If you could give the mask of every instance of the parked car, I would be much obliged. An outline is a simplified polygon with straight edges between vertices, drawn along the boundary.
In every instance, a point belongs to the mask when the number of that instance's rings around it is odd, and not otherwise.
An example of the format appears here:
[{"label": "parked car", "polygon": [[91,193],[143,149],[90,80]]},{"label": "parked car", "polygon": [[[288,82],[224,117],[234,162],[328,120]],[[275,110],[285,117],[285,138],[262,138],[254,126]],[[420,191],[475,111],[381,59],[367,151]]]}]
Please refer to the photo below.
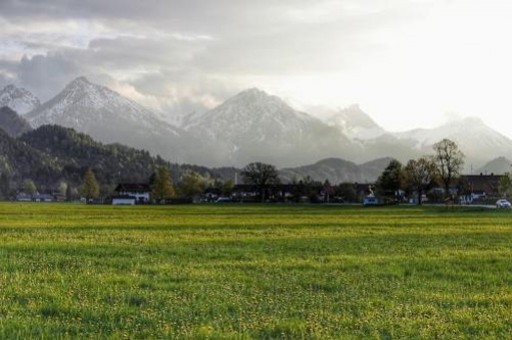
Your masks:
[{"label": "parked car", "polygon": [[501,199],[496,202],[496,207],[499,208],[512,208],[512,204],[507,200],[505,199]]}]

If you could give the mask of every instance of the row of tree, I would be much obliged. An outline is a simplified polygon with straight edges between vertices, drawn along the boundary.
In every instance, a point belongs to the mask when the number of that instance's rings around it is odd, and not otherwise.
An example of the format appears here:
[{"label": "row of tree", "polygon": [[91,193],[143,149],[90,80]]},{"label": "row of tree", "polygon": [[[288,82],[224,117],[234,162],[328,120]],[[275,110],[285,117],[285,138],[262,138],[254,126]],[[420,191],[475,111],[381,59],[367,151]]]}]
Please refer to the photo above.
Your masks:
[{"label": "row of tree", "polygon": [[[450,197],[450,187],[461,172],[464,164],[464,155],[453,141],[445,139],[433,145],[434,155],[409,160],[404,167],[398,160],[392,160],[380,176],[376,184],[378,194],[388,200],[399,202],[403,192],[416,193],[418,203],[421,204],[423,195],[431,188],[436,185],[443,184],[445,198]],[[222,194],[229,194],[233,187],[233,181],[223,182],[204,177],[193,171],[188,171],[183,174],[175,187],[172,181],[169,169],[165,166],[159,166],[149,178],[153,201],[160,202],[177,196],[184,197],[192,197],[202,195],[207,187],[221,188]],[[257,162],[249,164],[241,170],[242,181],[256,188],[262,201],[266,201],[271,193],[269,188],[280,183],[278,171],[273,165]],[[100,186],[92,170],[88,169],[85,173],[82,184],[77,192],[89,201],[100,196]],[[323,186],[327,195],[342,195],[352,200],[357,199],[357,193],[352,183],[333,187],[326,181]],[[322,185],[308,178],[293,182],[297,197],[315,195],[310,189]],[[25,191],[36,191],[33,182],[24,184]],[[72,194],[67,186],[66,191],[66,197]]]},{"label": "row of tree", "polygon": [[[152,200],[157,203],[160,203],[177,196],[191,198],[202,195],[208,186],[214,186],[222,188],[223,192],[230,192],[233,187],[233,182],[228,180],[223,182],[219,180],[213,180],[210,178],[202,176],[198,173],[191,170],[187,171],[181,176],[180,180],[176,186],[172,182],[170,170],[165,166],[160,166],[152,174],[149,179]],[[88,201],[96,199],[100,197],[100,185],[95,176],[94,172],[89,168],[84,175],[83,182],[78,192]]]},{"label": "row of tree", "polygon": [[448,139],[445,139],[433,145],[434,156],[424,156],[417,159],[409,160],[404,167],[398,160],[391,161],[379,178],[377,182],[377,188],[380,194],[385,198],[392,199],[398,203],[401,199],[401,192],[416,192],[418,204],[422,204],[422,197],[429,189],[435,186],[442,185],[445,199],[451,199],[450,187],[460,175],[463,168],[465,156],[459,148],[456,143]]}]

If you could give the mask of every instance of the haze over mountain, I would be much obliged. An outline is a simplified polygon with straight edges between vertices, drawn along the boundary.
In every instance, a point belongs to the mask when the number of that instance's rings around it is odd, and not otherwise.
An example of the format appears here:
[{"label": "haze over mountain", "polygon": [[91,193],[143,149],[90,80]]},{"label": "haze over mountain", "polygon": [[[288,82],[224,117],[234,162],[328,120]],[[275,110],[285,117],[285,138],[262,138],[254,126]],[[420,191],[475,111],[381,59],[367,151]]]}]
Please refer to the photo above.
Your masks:
[{"label": "haze over mountain", "polygon": [[47,124],[54,124],[75,129],[80,132],[87,133],[99,141],[107,143],[122,143],[130,146],[148,150],[154,154],[158,154],[170,160],[182,160],[187,153],[184,147],[192,143],[186,132],[162,121],[150,110],[135,102],[122,96],[106,87],[91,83],[84,77],[79,77],[71,82],[58,94],[47,102],[28,113],[26,116],[30,124],[35,127]]},{"label": "haze over mountain", "polygon": [[512,172],[512,163],[508,158],[504,157],[499,157],[490,161],[480,168],[477,169],[473,172],[476,174],[497,174],[495,175],[503,174],[507,172]]},{"label": "haze over mountain", "polygon": [[338,110],[337,112],[333,112],[331,116],[326,121],[329,125],[337,127],[341,132],[351,139],[356,140],[368,140],[375,139],[387,133],[381,126],[380,126],[366,113],[362,110],[359,105],[355,104],[346,108]]},{"label": "haze over mountain", "polygon": [[6,86],[2,88],[0,86],[0,107],[6,106],[17,112],[18,114],[23,115],[32,110],[40,106],[40,100],[29,91],[23,88],[19,88],[12,84]]},{"label": "haze over mountain", "polygon": [[391,158],[383,158],[358,165],[352,162],[336,158],[327,158],[313,164],[300,167],[281,169],[279,173],[282,180],[286,182],[290,182],[304,178],[309,177],[314,180],[322,182],[327,180],[332,184],[347,183],[374,183],[391,160]]},{"label": "haze over mountain", "polygon": [[120,143],[147,150],[174,162],[220,167],[230,166],[242,167],[251,162],[258,161],[273,164],[280,168],[301,166],[314,163],[327,158],[338,158],[355,163],[362,163],[385,157],[395,158],[403,162],[432,152],[432,145],[444,138],[453,139],[467,156],[466,167],[476,168],[493,158],[510,154],[512,150],[512,141],[484,124],[481,120],[468,118],[431,129],[419,129],[398,133],[387,132],[357,105],[333,112],[325,122],[308,114],[294,109],[280,98],[254,88],[239,93],[211,110],[194,113],[184,117],[181,126],[174,126],[161,120],[153,111],[103,86],[93,84],[83,76],[71,82],[55,97],[25,115],[28,120],[35,128],[44,124],[57,124],[89,134],[97,140],[108,143]]},{"label": "haze over mountain", "polygon": [[464,118],[450,122],[433,129],[417,129],[405,132],[393,134],[401,141],[408,143],[416,150],[424,153],[431,152],[433,144],[445,138],[453,140],[466,155],[466,169],[472,165],[476,168],[494,158],[512,154],[512,140],[486,125],[480,118]]},{"label": "haze over mountain", "polygon": [[293,109],[278,97],[269,95],[263,91],[253,88],[240,93],[211,110],[186,117],[183,122],[182,127],[197,137],[205,141],[209,145],[214,145],[216,159],[213,165],[244,165],[253,161],[260,161],[283,166],[293,166],[305,164],[330,156],[342,156],[352,158],[359,151],[357,145],[353,145],[349,139],[335,128],[330,127],[318,119],[307,114]]},{"label": "haze over mountain", "polygon": [[12,137],[16,137],[21,135],[26,132],[33,130],[30,125],[24,118],[20,116],[14,111],[10,108],[6,106],[0,108],[0,128]]}]

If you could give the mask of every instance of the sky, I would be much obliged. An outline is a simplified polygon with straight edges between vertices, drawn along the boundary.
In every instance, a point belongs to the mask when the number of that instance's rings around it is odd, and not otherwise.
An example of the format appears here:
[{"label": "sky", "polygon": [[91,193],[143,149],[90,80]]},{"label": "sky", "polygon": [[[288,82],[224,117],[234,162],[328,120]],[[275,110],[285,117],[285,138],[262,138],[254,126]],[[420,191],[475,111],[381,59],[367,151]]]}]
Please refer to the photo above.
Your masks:
[{"label": "sky", "polygon": [[13,82],[30,90],[43,100],[51,98],[75,77],[85,75],[91,80],[105,85],[145,105],[164,112],[182,114],[209,109],[244,89],[256,87],[281,97],[297,108],[315,114],[314,106],[341,108],[356,103],[382,126],[391,131],[437,126],[454,117],[477,116],[502,133],[512,138],[512,103],[509,93],[512,71],[512,1],[504,0],[257,0],[86,0],[0,0],[0,83]]}]

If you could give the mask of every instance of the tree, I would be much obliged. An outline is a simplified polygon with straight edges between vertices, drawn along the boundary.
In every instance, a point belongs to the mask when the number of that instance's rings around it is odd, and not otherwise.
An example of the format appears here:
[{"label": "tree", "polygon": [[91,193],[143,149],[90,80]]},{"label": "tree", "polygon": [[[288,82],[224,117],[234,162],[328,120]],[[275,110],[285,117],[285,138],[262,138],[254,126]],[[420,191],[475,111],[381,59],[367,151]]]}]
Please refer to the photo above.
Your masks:
[{"label": "tree", "polygon": [[335,191],[334,187],[331,185],[328,179],[326,179],[323,184],[324,199],[325,202],[329,203],[331,198],[333,195]]},{"label": "tree", "polygon": [[2,196],[2,198],[6,199],[9,197],[11,188],[9,176],[5,173],[1,173],[0,176],[0,193]]},{"label": "tree", "polygon": [[444,185],[444,190],[445,196],[449,196],[449,189],[453,180],[459,176],[464,164],[464,154],[459,149],[456,143],[448,139],[444,139],[432,146],[435,152],[434,159],[438,169],[439,176]]},{"label": "tree", "polygon": [[352,183],[340,183],[335,189],[335,195],[339,197],[345,202],[356,202],[358,201],[357,188],[356,184]]},{"label": "tree", "polygon": [[264,202],[266,197],[265,193],[269,185],[279,184],[278,172],[275,166],[258,162],[248,164],[242,171],[241,174],[243,178],[244,183],[249,184],[255,185],[260,193],[261,199]]},{"label": "tree", "polygon": [[232,180],[225,180],[220,187],[221,194],[224,196],[228,196],[232,194],[234,187],[234,181]]},{"label": "tree", "polygon": [[22,183],[23,192],[27,193],[25,194],[33,195],[37,193],[37,188],[33,180],[29,179],[24,179]]},{"label": "tree", "polygon": [[206,185],[206,180],[202,177],[195,171],[187,171],[181,178],[181,180],[178,186],[178,191],[180,195],[187,197],[193,197],[200,194],[204,192]]},{"label": "tree", "polygon": [[404,172],[402,164],[397,160],[393,159],[384,170],[377,180],[377,185],[378,189],[383,195],[388,197],[392,197],[395,202],[400,202],[400,190],[403,189],[404,184],[405,180]]},{"label": "tree", "polygon": [[72,201],[76,196],[76,187],[74,190],[71,185],[71,184],[68,183],[66,189],[65,195],[66,197],[66,201]]},{"label": "tree", "polygon": [[100,191],[100,187],[93,172],[91,168],[88,168],[85,173],[82,186],[81,189],[81,195],[86,198],[86,202],[88,202],[92,199],[98,198],[99,196]]},{"label": "tree", "polygon": [[418,204],[421,205],[422,203],[422,197],[423,193],[427,191],[430,186],[434,184],[438,176],[437,170],[437,166],[431,158],[423,157],[416,160],[409,160],[405,168],[405,177],[408,184],[411,188],[417,192]]},{"label": "tree", "polygon": [[68,185],[69,184],[64,181],[60,181],[58,185],[58,191],[61,195],[65,196],[67,191]]},{"label": "tree", "polygon": [[25,179],[24,181],[23,179],[23,190],[26,194],[33,195],[37,192],[37,188],[33,180],[29,179]]},{"label": "tree", "polygon": [[162,166],[157,169],[154,175],[152,183],[152,195],[153,199],[157,202],[162,202],[162,200],[171,198],[175,196],[175,191],[171,181],[168,168],[166,166]]},{"label": "tree", "polygon": [[294,186],[294,190],[293,194],[296,202],[300,202],[303,198],[307,198],[311,201],[315,201],[317,194],[314,187],[316,185],[320,186],[322,184],[316,182],[308,175],[297,182],[295,178],[292,183]]},{"label": "tree", "polygon": [[512,175],[510,172],[506,172],[503,176],[500,177],[498,184],[498,189],[500,196],[504,197],[506,198],[510,196],[512,192]]}]

